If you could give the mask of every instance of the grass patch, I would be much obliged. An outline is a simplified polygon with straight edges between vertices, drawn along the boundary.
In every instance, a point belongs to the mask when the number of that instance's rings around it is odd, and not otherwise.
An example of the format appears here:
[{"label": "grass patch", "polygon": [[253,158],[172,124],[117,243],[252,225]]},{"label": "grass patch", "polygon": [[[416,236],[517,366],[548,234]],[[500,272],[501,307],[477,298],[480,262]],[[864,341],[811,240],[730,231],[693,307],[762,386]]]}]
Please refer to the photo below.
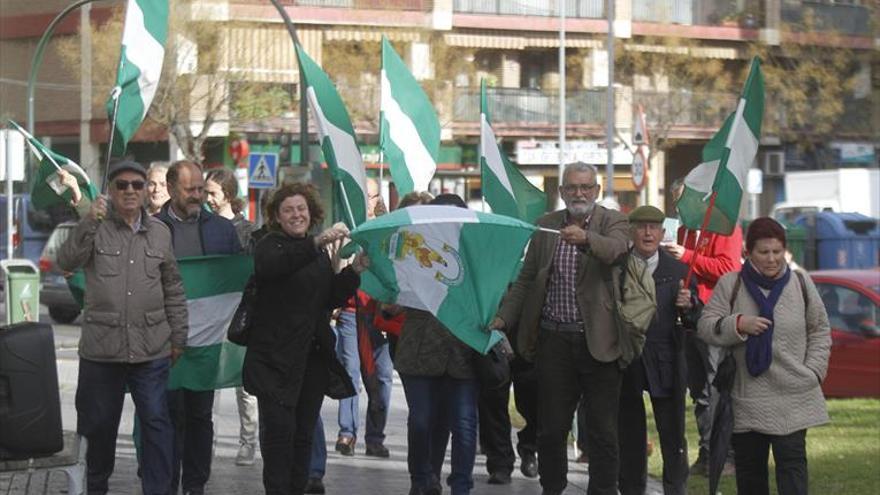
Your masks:
[{"label": "grass patch", "polygon": [[[827,425],[810,429],[807,434],[807,447],[810,493],[822,494],[871,495],[880,494],[880,399],[828,399],[827,405],[832,422]],[[646,396],[646,405],[648,421],[648,434],[655,446],[653,455],[649,459],[649,475],[660,480],[662,473],[662,462],[659,443],[650,402]],[[692,407],[688,398],[686,422],[689,459],[691,463],[696,459],[698,451],[698,437]],[[688,495],[708,495],[708,478],[697,476],[688,479]],[[718,491],[724,495],[736,494],[734,477],[723,477]],[[524,421],[516,412],[511,394],[509,409],[514,430],[524,427]],[[776,494],[774,467],[771,452],[770,461],[770,494]]]},{"label": "grass patch", "polygon": [[[820,494],[874,495],[880,492],[880,411],[880,399],[829,399],[827,403],[831,424],[807,430],[807,449],[810,492]],[[646,407],[648,411],[648,434],[655,446],[654,453],[649,459],[649,475],[659,480],[662,473],[662,460],[650,402],[646,399]],[[689,461],[693,462],[697,458],[698,436],[692,408],[689,404],[686,417]],[[706,495],[708,491],[708,478],[696,476],[688,479],[688,494]],[[737,493],[734,477],[723,477],[718,491],[724,495]],[[776,493],[775,485],[774,466],[771,452],[770,461],[770,493]]]}]

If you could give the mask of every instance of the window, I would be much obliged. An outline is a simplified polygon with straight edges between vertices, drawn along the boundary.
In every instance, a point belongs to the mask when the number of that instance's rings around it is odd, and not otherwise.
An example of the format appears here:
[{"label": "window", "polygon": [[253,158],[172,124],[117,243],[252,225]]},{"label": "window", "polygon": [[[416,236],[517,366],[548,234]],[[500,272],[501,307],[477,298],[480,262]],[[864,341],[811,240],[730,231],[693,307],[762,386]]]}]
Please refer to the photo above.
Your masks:
[{"label": "window", "polygon": [[835,329],[852,333],[863,334],[867,332],[876,332],[877,326],[878,307],[867,296],[849,288],[825,283],[827,284],[817,284],[817,288],[825,305],[831,327]]}]

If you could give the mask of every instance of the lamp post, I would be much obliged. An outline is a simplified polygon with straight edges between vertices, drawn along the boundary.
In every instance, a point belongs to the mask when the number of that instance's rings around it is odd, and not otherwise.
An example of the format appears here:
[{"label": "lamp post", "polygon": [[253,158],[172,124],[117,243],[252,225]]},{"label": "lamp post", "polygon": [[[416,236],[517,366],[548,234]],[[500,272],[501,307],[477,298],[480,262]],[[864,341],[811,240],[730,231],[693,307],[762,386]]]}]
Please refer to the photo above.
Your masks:
[{"label": "lamp post", "polygon": [[[300,88],[300,139],[301,157],[300,164],[307,167],[309,163],[308,120],[307,99],[307,91],[302,72],[300,74],[300,80],[299,84]],[[283,6],[276,0],[269,0],[279,13],[282,18],[289,33],[296,46],[301,44],[300,43],[295,26]]]}]

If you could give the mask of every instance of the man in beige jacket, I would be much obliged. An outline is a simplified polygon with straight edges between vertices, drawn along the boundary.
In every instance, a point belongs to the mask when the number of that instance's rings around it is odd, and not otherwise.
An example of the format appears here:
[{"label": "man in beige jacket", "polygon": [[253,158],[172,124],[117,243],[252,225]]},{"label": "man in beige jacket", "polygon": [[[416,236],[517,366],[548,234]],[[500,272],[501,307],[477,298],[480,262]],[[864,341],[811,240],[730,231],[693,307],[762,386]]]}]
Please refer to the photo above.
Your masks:
[{"label": "man in beige jacket", "polygon": [[618,332],[613,318],[610,293],[611,265],[627,251],[628,223],[625,215],[594,204],[600,190],[595,167],[581,162],[566,165],[559,191],[567,209],[548,214],[537,221],[540,227],[561,230],[558,234],[537,230],[532,239],[520,274],[505,298],[493,326],[517,333],[518,352],[526,359],[536,363],[539,383],[538,410],[539,425],[538,452],[540,480],[545,494],[563,493],[567,483],[566,440],[577,404],[582,394],[586,397],[590,467],[589,494],[616,494],[618,465],[617,429],[618,399],[622,373],[617,361],[621,354],[618,345]]}]

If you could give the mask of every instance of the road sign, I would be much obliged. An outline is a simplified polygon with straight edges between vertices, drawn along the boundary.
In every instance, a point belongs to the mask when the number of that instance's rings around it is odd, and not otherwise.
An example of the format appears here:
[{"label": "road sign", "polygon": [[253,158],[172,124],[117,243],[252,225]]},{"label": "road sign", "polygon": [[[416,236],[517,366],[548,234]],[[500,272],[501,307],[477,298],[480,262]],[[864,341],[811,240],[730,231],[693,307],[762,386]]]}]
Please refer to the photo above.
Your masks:
[{"label": "road sign", "polygon": [[275,188],[278,164],[278,153],[250,152],[248,159],[248,175],[249,187],[255,189]]},{"label": "road sign", "polygon": [[649,142],[649,137],[647,133],[646,119],[643,108],[640,105],[634,120],[634,126],[632,140],[633,145],[647,145]]},{"label": "road sign", "polygon": [[643,147],[639,146],[634,155],[632,166],[632,182],[636,190],[641,190],[645,185],[647,178],[647,164],[644,153]]}]

